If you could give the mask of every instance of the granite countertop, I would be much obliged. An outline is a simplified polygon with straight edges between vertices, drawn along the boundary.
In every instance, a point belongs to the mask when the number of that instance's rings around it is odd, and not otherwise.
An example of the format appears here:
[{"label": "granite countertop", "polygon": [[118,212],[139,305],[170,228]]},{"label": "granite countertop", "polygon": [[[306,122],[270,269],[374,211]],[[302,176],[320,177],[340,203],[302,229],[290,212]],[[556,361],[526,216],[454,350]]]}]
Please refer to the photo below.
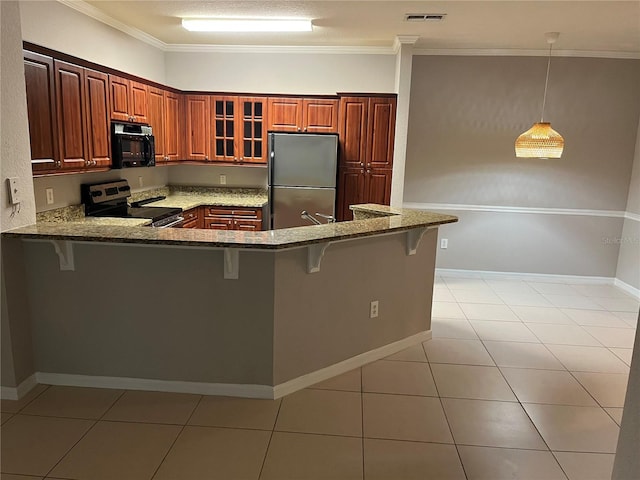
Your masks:
[{"label": "granite countertop", "polygon": [[355,211],[359,210],[385,216],[336,223],[257,232],[170,228],[162,229],[143,227],[127,227],[120,225],[107,226],[85,222],[39,223],[5,232],[2,236],[35,239],[144,244],[254,249],[282,249],[314,244],[409,230],[417,228],[432,227],[458,221],[458,217],[430,212],[408,209],[394,209],[385,206],[369,204],[351,207]]},{"label": "granite countertop", "polygon": [[260,208],[268,203],[268,198],[265,190],[242,189],[236,189],[228,190],[220,189],[207,192],[171,191],[165,199],[146,204],[145,206],[182,208],[184,210],[188,210],[200,206],[206,205],[247,207]]}]

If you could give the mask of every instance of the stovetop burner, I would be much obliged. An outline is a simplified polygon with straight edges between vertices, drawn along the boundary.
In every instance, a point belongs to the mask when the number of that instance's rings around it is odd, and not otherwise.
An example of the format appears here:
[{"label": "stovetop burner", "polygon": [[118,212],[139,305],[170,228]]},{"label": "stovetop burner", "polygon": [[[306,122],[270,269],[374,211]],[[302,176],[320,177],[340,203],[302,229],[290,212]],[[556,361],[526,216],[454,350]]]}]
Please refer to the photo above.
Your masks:
[{"label": "stovetop burner", "polygon": [[85,184],[81,185],[81,194],[82,200],[85,205],[85,212],[86,216],[129,218],[144,218],[149,219],[154,223],[177,216],[182,212],[181,208],[160,207],[146,206],[133,207],[129,205],[127,200],[130,195],[130,190],[127,180],[119,180],[110,182],[97,184]]}]

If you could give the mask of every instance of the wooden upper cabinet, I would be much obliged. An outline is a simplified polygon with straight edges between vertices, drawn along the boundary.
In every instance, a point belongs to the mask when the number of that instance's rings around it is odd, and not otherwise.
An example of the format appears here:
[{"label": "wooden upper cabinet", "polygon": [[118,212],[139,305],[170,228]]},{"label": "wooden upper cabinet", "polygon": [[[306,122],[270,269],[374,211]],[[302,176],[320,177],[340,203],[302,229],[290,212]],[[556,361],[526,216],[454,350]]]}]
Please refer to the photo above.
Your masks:
[{"label": "wooden upper cabinet", "polygon": [[339,99],[303,99],[303,109],[302,107],[303,116],[302,127],[304,132],[319,133],[338,133],[338,121]]},{"label": "wooden upper cabinet", "polygon": [[33,172],[37,173],[56,169],[59,161],[58,130],[57,124],[54,63],[51,57],[24,51],[24,61],[27,103],[32,165]]},{"label": "wooden upper cabinet", "polygon": [[164,94],[164,114],[165,154],[168,161],[176,161],[180,160],[182,155],[181,146],[182,130],[181,132],[182,123],[180,120],[182,112],[181,109],[181,95],[166,91]]},{"label": "wooden upper cabinet", "polygon": [[236,138],[237,122],[237,97],[231,96],[212,96],[210,99],[210,128],[211,142],[210,146],[211,160],[222,162],[238,162]]},{"label": "wooden upper cabinet", "polygon": [[111,119],[121,121],[129,122],[148,123],[148,118],[147,103],[148,89],[147,85],[126,79],[113,75],[109,75],[109,86],[111,106]]},{"label": "wooden upper cabinet", "polygon": [[266,119],[267,107],[267,99],[264,97],[238,97],[237,122],[238,127],[236,134],[236,142],[238,146],[238,152],[241,162],[254,163],[267,163],[267,123]]},{"label": "wooden upper cabinet", "polygon": [[209,157],[209,110],[209,97],[198,95],[186,95],[186,117],[187,131],[186,156],[188,160],[208,161]]},{"label": "wooden upper cabinet", "polygon": [[366,97],[342,97],[340,101],[340,127],[339,131],[340,143],[340,165],[344,167],[355,168],[360,168],[364,167],[366,163],[367,143],[367,119],[369,99]]},{"label": "wooden upper cabinet", "polygon": [[148,102],[147,98],[148,94],[148,86],[138,82],[130,81],[130,101],[132,120],[133,122],[144,123],[148,123]]},{"label": "wooden upper cabinet", "polygon": [[368,127],[368,132],[369,136],[367,157],[370,168],[391,168],[393,163],[396,108],[396,98],[374,97],[369,100]]},{"label": "wooden upper cabinet", "polygon": [[125,79],[112,75],[109,75],[109,86],[111,106],[111,119],[121,121],[130,121],[130,113],[131,109],[130,104],[129,85],[129,81]]},{"label": "wooden upper cabinet", "polygon": [[148,124],[152,127],[155,143],[155,156],[156,164],[166,161],[165,142],[166,144],[165,125],[165,91],[152,87],[148,87]]},{"label": "wooden upper cabinet", "polygon": [[283,132],[303,132],[338,133],[338,119],[339,99],[331,99],[289,98],[272,97],[268,98],[268,130]]},{"label": "wooden upper cabinet", "polygon": [[110,124],[109,120],[110,104],[109,94],[108,75],[101,72],[85,69],[85,91],[87,127],[87,159],[89,168],[106,168],[111,166],[110,131]]},{"label": "wooden upper cabinet", "polygon": [[61,169],[80,169],[86,167],[87,157],[86,147],[87,141],[84,69],[78,66],[56,60],[54,62],[58,123]]},{"label": "wooden upper cabinet", "polygon": [[301,98],[290,98],[270,97],[268,100],[268,130],[272,131],[289,132],[294,132],[301,131],[302,119],[303,119],[302,112],[303,103]]}]

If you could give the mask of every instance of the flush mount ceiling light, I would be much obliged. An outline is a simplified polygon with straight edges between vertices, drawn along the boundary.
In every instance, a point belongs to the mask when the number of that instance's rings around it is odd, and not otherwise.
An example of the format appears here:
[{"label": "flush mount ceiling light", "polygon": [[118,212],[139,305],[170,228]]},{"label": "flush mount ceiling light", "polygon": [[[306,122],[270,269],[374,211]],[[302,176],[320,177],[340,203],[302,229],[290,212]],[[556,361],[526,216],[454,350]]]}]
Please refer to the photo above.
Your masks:
[{"label": "flush mount ceiling light", "polygon": [[182,19],[182,25],[186,30],[200,32],[297,32],[312,31],[312,21],[304,19],[260,18],[194,18],[190,19]]},{"label": "flush mount ceiling light", "polygon": [[549,75],[552,47],[560,35],[558,32],[550,32],[545,34],[549,48],[548,61],[544,92],[542,106],[541,121],[535,124],[528,130],[519,136],[515,142],[515,147],[516,157],[521,158],[561,158],[564,146],[564,139],[559,133],[552,129],[550,122],[544,122],[544,113]]}]

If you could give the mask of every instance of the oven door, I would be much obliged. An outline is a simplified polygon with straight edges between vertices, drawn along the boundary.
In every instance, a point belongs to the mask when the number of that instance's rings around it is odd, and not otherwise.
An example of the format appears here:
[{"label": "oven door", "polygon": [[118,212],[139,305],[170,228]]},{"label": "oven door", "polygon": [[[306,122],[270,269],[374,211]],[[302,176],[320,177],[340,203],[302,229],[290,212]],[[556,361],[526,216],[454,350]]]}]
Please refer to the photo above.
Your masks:
[{"label": "oven door", "polygon": [[113,143],[113,168],[146,167],[155,166],[155,147],[153,135],[118,134],[114,134]]},{"label": "oven door", "polygon": [[170,228],[177,227],[184,221],[184,217],[180,216],[175,216],[167,218],[152,223],[150,227],[159,228]]}]

